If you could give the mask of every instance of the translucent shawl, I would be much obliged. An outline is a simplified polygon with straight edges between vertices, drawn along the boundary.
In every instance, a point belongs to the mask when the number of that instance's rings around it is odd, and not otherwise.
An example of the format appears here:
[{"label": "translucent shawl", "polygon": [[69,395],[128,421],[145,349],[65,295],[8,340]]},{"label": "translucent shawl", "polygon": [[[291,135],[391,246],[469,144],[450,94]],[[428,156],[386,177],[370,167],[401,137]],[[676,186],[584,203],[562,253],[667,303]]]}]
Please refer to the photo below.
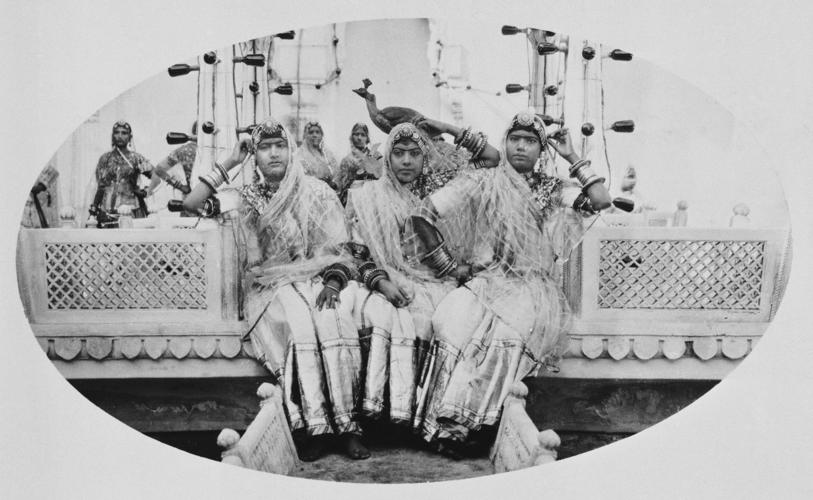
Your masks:
[{"label": "translucent shawl", "polygon": [[[518,173],[506,160],[505,148],[508,128],[503,136],[501,160],[496,168],[464,171],[444,188],[433,195],[423,204],[420,214],[430,220],[435,220],[454,256],[484,269],[476,275],[488,281],[487,285],[479,289],[478,296],[483,304],[509,325],[514,314],[534,314],[534,329],[530,332],[520,332],[532,354],[559,357],[567,343],[566,330],[569,317],[567,304],[559,287],[557,256],[568,252],[565,242],[572,240],[564,235],[563,212],[560,207],[563,181],[555,176],[540,175],[536,178],[544,180],[533,190],[526,176]],[[517,293],[532,294],[535,311],[517,311],[512,308],[511,296]]]},{"label": "translucent shawl", "polygon": [[312,278],[328,265],[350,259],[345,250],[347,235],[342,216],[342,208],[334,192],[323,182],[306,175],[302,163],[295,160],[296,145],[290,133],[283,128],[289,151],[289,162],[284,176],[275,192],[268,189],[261,177],[252,184],[239,189],[242,199],[241,210],[241,221],[246,239],[247,261],[250,268],[248,276],[261,285],[274,288],[290,283]]},{"label": "translucent shawl", "polygon": [[[370,258],[381,268],[387,271],[391,279],[401,286],[408,285],[404,282],[410,279],[429,281],[438,281],[430,270],[419,262],[418,257],[425,253],[420,240],[414,232],[410,230],[409,217],[419,210],[423,196],[434,178],[429,153],[431,147],[425,136],[412,123],[401,123],[391,129],[384,147],[384,172],[380,179],[366,183],[351,192],[348,200],[346,212],[348,223],[370,252]],[[395,143],[401,137],[411,137],[419,146],[424,154],[423,172],[410,186],[402,185],[393,174],[390,161],[390,154]]]}]

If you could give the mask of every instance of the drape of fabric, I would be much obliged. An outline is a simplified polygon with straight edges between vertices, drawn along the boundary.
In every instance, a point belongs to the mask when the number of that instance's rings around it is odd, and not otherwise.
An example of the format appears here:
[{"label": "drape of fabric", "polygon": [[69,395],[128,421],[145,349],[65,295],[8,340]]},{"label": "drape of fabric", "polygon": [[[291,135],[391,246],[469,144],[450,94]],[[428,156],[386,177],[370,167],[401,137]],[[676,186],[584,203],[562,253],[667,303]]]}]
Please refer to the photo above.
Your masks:
[{"label": "drape of fabric", "polygon": [[[240,240],[247,269],[245,313],[251,329],[249,334],[258,358],[276,377],[284,391],[284,401],[292,431],[302,429],[310,435],[333,433],[361,433],[357,420],[360,392],[361,355],[357,331],[352,315],[355,286],[350,284],[340,295],[341,303],[336,309],[316,310],[315,301],[323,287],[320,272],[330,264],[352,261],[345,249],[347,238],[342,209],[334,192],[323,182],[306,176],[302,164],[292,159],[278,188],[274,189],[262,181],[219,195],[239,197]],[[290,155],[294,156],[295,145],[286,131]]]},{"label": "drape of fabric", "polygon": [[313,150],[306,144],[297,150],[294,160],[302,164],[306,175],[312,176],[333,186],[334,178],[338,172],[339,164],[334,155],[328,148],[322,145],[319,150]]},{"label": "drape of fabric", "polygon": [[565,211],[561,206],[565,189],[574,188],[557,177],[540,170],[524,175],[517,173],[506,160],[504,136],[502,160],[496,168],[466,171],[422,205],[420,215],[435,220],[451,251],[458,259],[484,269],[463,287],[454,290],[439,305],[432,320],[434,335],[419,388],[416,427],[426,440],[439,438],[463,440],[471,430],[496,424],[511,384],[545,367],[554,370],[568,343],[569,308],[560,286],[558,258],[568,255],[570,246],[578,239]]},{"label": "drape of fabric", "polygon": [[[419,134],[412,124],[400,124],[391,131],[384,149],[384,173],[380,180],[368,182],[350,193],[346,209],[346,216],[352,242],[365,248],[369,255],[368,259],[387,272],[392,282],[406,292],[411,300],[406,307],[396,308],[380,293],[372,292],[363,286],[359,287],[354,315],[361,334],[363,350],[365,354],[365,369],[363,409],[366,415],[377,419],[386,416],[393,421],[411,424],[414,416],[416,383],[432,331],[431,317],[438,304],[455,285],[454,280],[437,280],[431,271],[419,262],[418,256],[425,253],[420,239],[409,229],[408,216],[417,210],[422,200],[415,191],[417,180],[410,186],[404,186],[394,177],[389,162],[389,155],[396,137],[402,134]],[[431,176],[426,155],[422,176]],[[419,144],[424,152],[428,151],[428,145],[421,137]]]}]

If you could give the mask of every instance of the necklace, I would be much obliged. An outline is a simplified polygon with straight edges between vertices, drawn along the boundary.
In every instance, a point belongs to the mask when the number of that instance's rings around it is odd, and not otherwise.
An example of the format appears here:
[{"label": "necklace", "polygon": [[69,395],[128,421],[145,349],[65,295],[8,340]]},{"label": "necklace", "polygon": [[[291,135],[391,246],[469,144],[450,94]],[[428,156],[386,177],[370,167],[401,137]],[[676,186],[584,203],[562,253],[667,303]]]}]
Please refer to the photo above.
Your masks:
[{"label": "necklace", "polygon": [[563,182],[559,178],[546,175],[542,172],[534,171],[522,174],[532,192],[532,198],[538,208],[542,213],[545,218],[553,208],[553,200],[554,196],[561,188]]}]

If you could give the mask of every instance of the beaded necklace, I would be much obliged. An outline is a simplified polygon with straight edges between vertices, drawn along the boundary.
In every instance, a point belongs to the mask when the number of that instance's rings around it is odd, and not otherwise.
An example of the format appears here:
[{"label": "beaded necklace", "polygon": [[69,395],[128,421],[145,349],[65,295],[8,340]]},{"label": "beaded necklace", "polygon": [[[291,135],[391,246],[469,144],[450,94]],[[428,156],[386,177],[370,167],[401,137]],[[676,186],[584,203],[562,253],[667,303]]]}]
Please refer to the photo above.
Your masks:
[{"label": "beaded necklace", "polygon": [[558,193],[562,186],[562,180],[557,177],[549,176],[540,171],[534,171],[521,174],[531,189],[533,200],[540,211],[543,218],[546,218],[554,208],[554,198]]}]

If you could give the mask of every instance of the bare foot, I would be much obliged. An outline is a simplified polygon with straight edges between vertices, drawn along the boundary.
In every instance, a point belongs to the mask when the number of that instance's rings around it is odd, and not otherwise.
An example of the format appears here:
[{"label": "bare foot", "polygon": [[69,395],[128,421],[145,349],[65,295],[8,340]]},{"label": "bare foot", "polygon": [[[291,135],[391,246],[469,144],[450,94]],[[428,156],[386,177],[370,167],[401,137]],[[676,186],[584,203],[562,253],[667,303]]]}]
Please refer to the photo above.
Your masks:
[{"label": "bare foot", "polygon": [[361,436],[350,433],[341,434],[341,438],[343,441],[344,449],[347,456],[355,460],[360,460],[370,458],[370,452],[361,442]]},{"label": "bare foot", "polygon": [[297,453],[300,459],[304,462],[312,462],[322,457],[325,451],[324,440],[318,437],[308,437],[306,438],[302,438],[296,442]]}]

